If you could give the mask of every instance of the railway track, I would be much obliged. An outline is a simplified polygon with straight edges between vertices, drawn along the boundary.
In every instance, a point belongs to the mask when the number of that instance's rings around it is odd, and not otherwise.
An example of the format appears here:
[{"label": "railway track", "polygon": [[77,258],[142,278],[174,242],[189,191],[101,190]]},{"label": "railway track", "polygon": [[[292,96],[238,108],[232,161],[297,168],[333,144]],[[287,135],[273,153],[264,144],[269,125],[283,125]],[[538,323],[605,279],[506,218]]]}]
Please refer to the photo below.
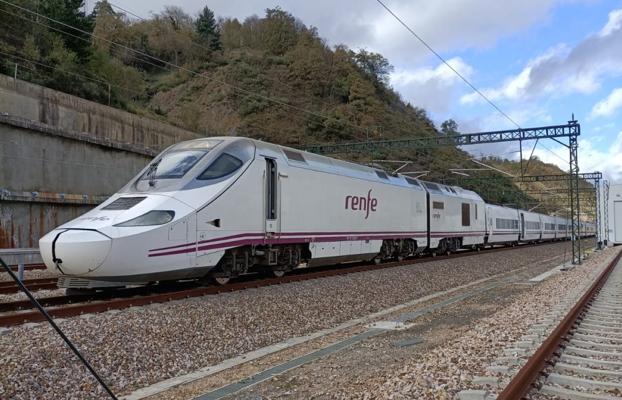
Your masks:
[{"label": "railway track", "polygon": [[497,398],[501,400],[519,399],[528,394],[537,399],[540,395],[563,399],[591,400],[598,399],[622,399],[622,250],[614,259],[579,300]]},{"label": "railway track", "polygon": [[[42,270],[46,269],[46,268],[45,264],[40,263],[37,263],[33,264],[27,264],[23,267],[25,271],[38,270]],[[19,271],[18,270],[18,266],[16,265],[10,265],[11,270],[15,272]],[[4,270],[0,270],[0,272],[5,272]]]},{"label": "railway track", "polygon": [[[517,247],[497,247],[474,251],[469,250],[433,257],[425,257],[385,263],[378,265],[374,263],[333,266],[320,268],[294,270],[290,274],[277,278],[266,278],[250,275],[238,281],[221,286],[199,286],[195,283],[182,283],[187,286],[181,290],[179,285],[174,286],[168,285],[161,287],[159,285],[90,294],[42,298],[38,301],[45,307],[50,307],[47,311],[53,317],[65,318],[84,314],[104,312],[109,310],[126,308],[202,296],[249,289],[347,274],[429,262],[446,259],[466,257],[489,253],[518,250],[524,247],[546,245],[551,242],[544,242],[531,245],[521,245]],[[0,327],[5,327],[18,325],[28,322],[39,322],[45,319],[38,311],[34,311],[32,304],[28,301],[17,301],[0,304]]]},{"label": "railway track", "polygon": [[[57,289],[57,282],[58,278],[41,278],[37,279],[24,280],[23,282],[30,291],[36,291],[46,289]],[[4,281],[0,283],[0,294],[10,294],[15,293],[20,291],[19,287],[12,281]]]}]

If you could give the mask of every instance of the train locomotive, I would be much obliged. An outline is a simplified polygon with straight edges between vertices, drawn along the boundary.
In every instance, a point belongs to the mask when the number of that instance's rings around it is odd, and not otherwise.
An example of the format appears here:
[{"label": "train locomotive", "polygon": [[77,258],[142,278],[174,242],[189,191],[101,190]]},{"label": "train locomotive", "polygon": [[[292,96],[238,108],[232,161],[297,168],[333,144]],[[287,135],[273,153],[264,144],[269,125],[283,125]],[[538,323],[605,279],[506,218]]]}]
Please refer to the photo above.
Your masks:
[{"label": "train locomotive", "polygon": [[[166,149],[119,191],[93,210],[53,230],[40,239],[40,251],[47,268],[60,273],[59,288],[98,288],[140,285],[171,280],[210,279],[222,284],[233,278],[253,271],[280,276],[293,269],[348,262],[398,260],[425,252],[446,253],[460,249],[568,238],[570,225],[567,219],[485,203],[477,193],[458,187],[423,181],[402,175],[391,175],[381,170],[247,138],[235,137],[211,137],[178,143]],[[582,236],[593,234],[593,224],[584,223]]]}]

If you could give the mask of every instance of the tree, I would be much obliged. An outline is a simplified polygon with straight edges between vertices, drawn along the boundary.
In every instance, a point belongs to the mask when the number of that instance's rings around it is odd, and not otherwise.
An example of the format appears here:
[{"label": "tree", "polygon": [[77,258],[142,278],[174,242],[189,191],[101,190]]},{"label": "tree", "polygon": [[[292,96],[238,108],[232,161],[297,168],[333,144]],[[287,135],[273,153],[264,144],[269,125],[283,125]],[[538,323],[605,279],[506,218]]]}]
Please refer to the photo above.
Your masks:
[{"label": "tree", "polygon": [[195,22],[196,30],[199,36],[207,45],[212,51],[218,51],[222,49],[220,38],[220,28],[215,19],[214,14],[206,5],[199,15]]},{"label": "tree", "polygon": [[111,5],[106,0],[96,2],[91,16],[94,21],[92,43],[95,51],[111,52],[111,42],[119,42],[118,37],[125,29],[125,24],[123,18],[123,14],[115,12]]},{"label": "tree", "polygon": [[[75,27],[85,32],[92,32],[92,18],[88,16],[82,11],[84,8],[84,0],[39,0],[37,9],[39,13],[48,17],[59,21],[69,26]],[[91,52],[89,41],[89,35],[61,25],[62,26],[54,26],[61,31],[69,33],[69,35],[63,34],[60,36],[66,48],[76,54],[81,63],[87,62]]]},{"label": "tree", "polygon": [[181,8],[174,6],[169,6],[160,14],[156,14],[152,19],[140,22],[132,25],[133,30],[137,33],[138,37],[142,37],[141,41],[147,41],[148,53],[178,65],[186,63],[197,59],[202,50],[195,43],[196,36],[195,27],[191,17],[183,12]]},{"label": "tree", "polygon": [[446,136],[454,136],[459,134],[458,128],[458,124],[452,119],[448,119],[441,124],[441,133]]},{"label": "tree", "polygon": [[384,85],[388,85],[390,73],[393,72],[394,68],[385,57],[380,54],[371,52],[362,49],[357,53],[353,53],[353,59],[357,66],[365,73],[370,76],[378,82]]},{"label": "tree", "polygon": [[269,52],[275,55],[282,55],[295,46],[298,40],[298,24],[296,20],[292,15],[278,7],[266,10],[266,17],[261,20],[260,29],[263,44]]},{"label": "tree", "polygon": [[189,29],[192,25],[192,18],[187,14],[183,10],[183,9],[177,6],[165,6],[164,11],[160,15],[162,19],[168,20],[172,27],[176,31],[180,31]]},{"label": "tree", "polygon": [[220,33],[220,37],[222,46],[226,49],[232,49],[241,47],[243,45],[242,30],[242,24],[236,19],[227,18],[219,21]]}]

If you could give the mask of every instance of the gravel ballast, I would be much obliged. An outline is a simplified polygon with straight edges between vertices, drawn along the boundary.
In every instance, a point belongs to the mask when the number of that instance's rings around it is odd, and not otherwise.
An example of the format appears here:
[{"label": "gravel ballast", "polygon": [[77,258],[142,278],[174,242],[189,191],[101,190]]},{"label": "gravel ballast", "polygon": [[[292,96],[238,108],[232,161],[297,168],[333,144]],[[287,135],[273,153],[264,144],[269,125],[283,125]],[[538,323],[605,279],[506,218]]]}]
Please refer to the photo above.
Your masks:
[{"label": "gravel ballast", "polygon": [[[181,375],[255,349],[292,337],[306,334],[401,303],[498,273],[507,272],[568,253],[569,243],[560,243],[414,265],[282,285],[90,315],[63,320],[58,323],[117,394],[126,394],[136,389],[174,376]],[[101,388],[46,324],[31,324],[10,329],[0,334],[0,349],[2,368],[0,372],[0,398],[80,399],[101,398],[105,396]],[[558,257],[555,264],[561,264],[562,258]]]},{"label": "gravel ballast", "polygon": [[[59,277],[59,273],[45,269],[37,269],[35,270],[28,270],[24,271],[24,279],[27,280],[31,279],[50,278],[55,278]],[[4,282],[13,281],[10,275],[0,266],[0,282]],[[17,275],[17,271],[14,271],[15,275]]]},{"label": "gravel ballast", "polygon": [[505,378],[489,368],[497,362],[498,358],[504,356],[529,357],[520,353],[508,354],[509,350],[516,347],[516,342],[528,332],[530,327],[540,322],[543,316],[560,302],[563,294],[576,289],[584,290],[585,286],[594,279],[596,272],[615,256],[615,250],[609,250],[593,255],[580,266],[562,274],[557,274],[516,298],[510,305],[500,310],[492,316],[481,319],[469,329],[465,335],[442,346],[437,347],[420,358],[411,360],[399,370],[389,372],[382,383],[370,388],[364,398],[385,398],[400,399],[423,398],[446,398],[451,399],[462,390],[475,389],[487,389],[491,395],[497,394],[499,389],[492,385],[482,387],[474,378],[487,376],[498,379],[503,382]]}]

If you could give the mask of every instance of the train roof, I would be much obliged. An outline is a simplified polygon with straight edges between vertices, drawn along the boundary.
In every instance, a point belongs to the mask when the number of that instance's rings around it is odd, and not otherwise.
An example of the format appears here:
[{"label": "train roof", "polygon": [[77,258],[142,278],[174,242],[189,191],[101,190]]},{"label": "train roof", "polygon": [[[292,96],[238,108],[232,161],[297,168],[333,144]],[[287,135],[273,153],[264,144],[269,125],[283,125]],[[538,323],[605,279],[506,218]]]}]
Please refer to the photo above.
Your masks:
[{"label": "train roof", "polygon": [[445,195],[471,199],[479,201],[484,201],[477,193],[457,186],[452,186],[430,182],[423,181],[400,174],[393,175],[381,169],[354,163],[296,149],[288,147],[265,142],[254,139],[246,139],[255,143],[259,152],[266,150],[279,152],[287,161],[289,165],[301,168],[306,168],[318,171],[337,174],[345,176],[388,184],[413,188],[419,190],[439,193]]}]

